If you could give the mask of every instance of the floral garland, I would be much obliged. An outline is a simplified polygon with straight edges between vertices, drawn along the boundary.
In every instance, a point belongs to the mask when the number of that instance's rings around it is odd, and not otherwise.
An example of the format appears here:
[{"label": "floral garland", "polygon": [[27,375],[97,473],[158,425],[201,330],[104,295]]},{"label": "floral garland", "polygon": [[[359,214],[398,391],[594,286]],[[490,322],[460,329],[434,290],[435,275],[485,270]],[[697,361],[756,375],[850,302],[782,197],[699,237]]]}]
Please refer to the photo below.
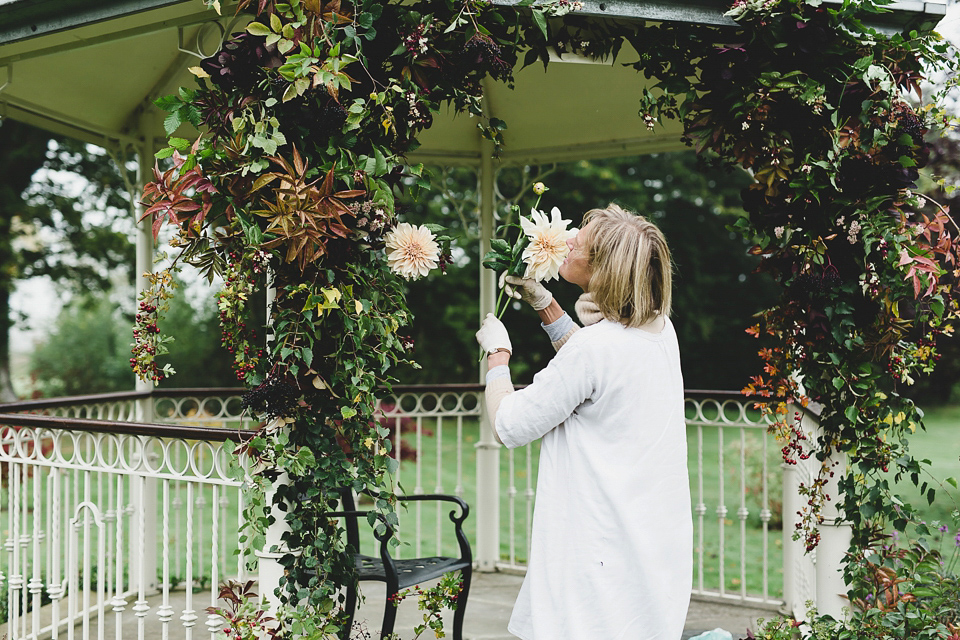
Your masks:
[{"label": "floral garland", "polygon": [[[239,449],[254,463],[242,536],[251,548],[262,545],[270,511],[265,495],[281,471],[289,479],[277,486],[273,500],[287,511],[283,546],[298,551],[280,559],[286,570],[280,595],[283,602],[302,611],[297,623],[322,634],[337,626],[339,589],[354,579],[353,567],[345,562],[343,526],[325,516],[343,488],[373,494],[378,535],[398,523],[391,477],[397,467],[387,429],[376,421],[377,395],[390,386],[393,367],[408,360],[411,341],[402,334],[409,321],[402,280],[421,278],[450,263],[450,238],[438,227],[401,221],[393,203],[396,189],[425,187],[421,166],[403,166],[403,154],[416,148],[416,138],[444,102],[478,117],[483,135],[501,144],[503,124],[481,116],[481,81],[487,77],[511,83],[518,42],[543,38],[545,16],[563,14],[576,7],[564,1],[531,10],[540,20],[521,22],[515,9],[497,9],[482,1],[387,3],[371,0],[243,0],[237,8],[253,16],[244,33],[231,35],[218,53],[190,69],[200,85],[156,101],[168,114],[165,123],[170,145],[156,155],[170,164],[144,190],[145,217],[152,218],[155,236],[165,223],[174,226],[175,269],[184,262],[225,281],[217,299],[225,346],[232,354],[238,379],[249,388],[243,407],[263,421],[259,432]],[[131,363],[139,375],[157,382],[173,372],[157,363],[165,342],[157,327],[169,276],[162,271],[145,295]],[[253,292],[271,287],[275,292],[265,333],[249,321]],[[203,132],[192,141],[175,135],[184,122]]]},{"label": "floral garland", "polygon": [[833,451],[847,454],[853,470],[840,481],[845,517],[854,524],[854,546],[861,549],[885,522],[903,529],[912,513],[891,498],[885,473],[916,478],[920,465],[907,451],[905,438],[922,425],[922,413],[900,391],[918,375],[933,370],[937,340],[953,331],[960,309],[955,287],[960,261],[959,229],[948,212],[912,191],[930,152],[923,135],[948,123],[935,101],[918,104],[924,71],[948,67],[947,44],[915,32],[886,38],[860,22],[883,9],[867,1],[830,9],[817,2],[737,2],[729,12],[743,27],[742,42],[714,48],[701,64],[700,97],[690,102],[685,131],[693,144],[753,171],[756,182],[742,193],[748,217],[739,220],[739,228],[757,243],[752,251],[763,258],[762,265],[785,289],[781,304],[763,313],[752,333],[774,339],[760,354],[765,361],[764,374],[756,376],[745,391],[778,400],[767,405],[783,443],[784,461],[793,464],[809,450],[798,414],[791,415],[787,405],[814,401],[822,407],[816,454],[823,464],[818,479],[802,489],[808,496],[804,529],[808,549],[816,545],[826,482],[835,474],[827,459]]},{"label": "floral garland", "polygon": [[[809,454],[811,444],[787,405],[815,401],[824,406],[816,455],[825,462],[833,451],[849,455],[853,471],[842,480],[843,508],[860,549],[885,521],[903,529],[911,512],[890,499],[885,471],[916,478],[921,466],[907,452],[904,437],[922,425],[920,411],[898,392],[917,375],[933,368],[937,341],[950,333],[960,311],[953,287],[958,277],[957,227],[947,211],[928,205],[911,189],[928,154],[923,135],[948,123],[935,102],[918,104],[923,73],[947,66],[947,45],[917,31],[885,37],[861,22],[884,9],[872,0],[826,7],[818,0],[738,0],[729,13],[740,27],[627,23],[583,17],[568,0],[500,8],[478,0],[430,0],[394,4],[370,0],[241,0],[254,21],[196,68],[199,87],[160,99],[171,144],[157,155],[173,164],[145,189],[144,200],[156,231],[165,221],[176,227],[177,259],[227,281],[218,298],[226,345],[233,350],[238,377],[251,388],[244,405],[265,423],[245,449],[262,463],[255,485],[261,487],[283,469],[291,480],[277,491],[275,500],[298,506],[286,514],[288,549],[283,599],[329,622],[340,586],[352,579],[338,525],[323,516],[342,487],[371,491],[385,523],[397,525],[390,475],[396,468],[386,430],[375,421],[378,388],[391,383],[390,370],[410,355],[402,331],[409,321],[401,279],[421,277],[447,262],[449,241],[441,230],[398,221],[393,192],[427,186],[420,167],[401,163],[444,102],[478,117],[480,131],[500,149],[506,124],[481,115],[481,82],[485,77],[510,83],[515,65],[549,61],[549,48],[610,60],[628,41],[641,56],[632,66],[658,81],[661,93],[645,92],[639,114],[651,129],[666,116],[683,119],[686,138],[703,156],[751,170],[757,182],[743,193],[747,216],[736,226],[756,243],[754,251],[785,290],[781,303],[763,314],[753,333],[764,339],[765,371],[748,385],[774,418],[788,463]],[[155,362],[163,341],[155,328],[166,278],[158,277],[146,295],[133,363],[139,374],[155,381],[168,373]],[[271,286],[276,290],[266,341],[247,324],[251,292]],[[808,491],[805,538],[815,546],[829,465]],[[252,499],[247,535],[260,538],[265,503]],[[185,122],[204,132],[192,141],[172,135]],[[514,247],[506,246],[501,260],[514,265]]]}]

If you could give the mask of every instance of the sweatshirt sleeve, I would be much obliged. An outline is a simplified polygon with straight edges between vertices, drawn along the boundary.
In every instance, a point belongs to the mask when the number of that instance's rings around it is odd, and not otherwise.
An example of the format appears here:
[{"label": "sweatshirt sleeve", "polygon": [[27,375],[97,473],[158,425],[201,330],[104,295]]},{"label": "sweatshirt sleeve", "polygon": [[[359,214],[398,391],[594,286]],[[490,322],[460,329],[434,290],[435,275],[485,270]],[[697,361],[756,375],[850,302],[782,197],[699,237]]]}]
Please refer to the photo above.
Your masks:
[{"label": "sweatshirt sleeve", "polygon": [[580,327],[572,319],[568,314],[564,313],[561,317],[555,321],[549,324],[540,324],[546,332],[555,351],[558,351],[566,342]]},{"label": "sweatshirt sleeve", "polygon": [[515,448],[534,441],[565,421],[577,407],[592,396],[595,386],[593,377],[583,344],[568,344],[551,361],[545,369],[536,374],[531,384],[502,398],[496,414],[495,429],[501,441],[509,448]]}]

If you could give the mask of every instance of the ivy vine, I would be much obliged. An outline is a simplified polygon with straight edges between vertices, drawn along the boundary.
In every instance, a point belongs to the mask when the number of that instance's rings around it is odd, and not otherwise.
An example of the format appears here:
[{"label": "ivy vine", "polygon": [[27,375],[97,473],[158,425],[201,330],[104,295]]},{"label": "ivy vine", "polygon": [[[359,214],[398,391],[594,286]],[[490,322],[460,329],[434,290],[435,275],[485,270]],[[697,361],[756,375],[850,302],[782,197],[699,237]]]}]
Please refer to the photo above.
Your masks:
[{"label": "ivy vine", "polygon": [[[341,525],[325,517],[343,487],[374,494],[378,528],[397,523],[391,475],[396,469],[387,430],[376,422],[377,394],[392,383],[391,370],[410,358],[403,281],[387,260],[388,237],[399,229],[394,193],[428,187],[421,168],[403,162],[443,104],[476,116],[480,132],[499,148],[510,141],[507,123],[484,117],[481,103],[484,78],[512,84],[516,67],[549,62],[551,49],[631,65],[660,89],[639,91],[638,116],[652,129],[666,117],[684,121],[684,139],[708,161],[749,169],[756,180],[743,194],[746,216],[735,226],[755,243],[754,251],[784,289],[780,304],[764,312],[752,330],[763,342],[764,371],[747,386],[773,417],[787,463],[814,452],[825,464],[808,492],[804,538],[814,547],[832,452],[847,454],[851,471],[841,480],[843,513],[854,526],[854,547],[863,548],[880,527],[905,527],[913,511],[890,495],[891,480],[906,476],[918,483],[921,466],[907,451],[906,437],[922,426],[922,414],[901,391],[935,364],[938,342],[951,334],[960,311],[954,288],[958,277],[957,225],[949,212],[923,199],[913,188],[928,152],[925,136],[950,124],[944,111],[922,89],[925,75],[949,67],[949,47],[932,33],[910,29],[886,36],[866,24],[885,10],[880,1],[737,0],[728,13],[737,27],[601,19],[581,13],[582,4],[565,0],[503,7],[478,0],[424,0],[404,3],[369,0],[241,0],[238,10],[251,16],[245,32],[230,36],[218,53],[191,69],[199,86],[160,99],[170,144],[156,155],[168,165],[145,190],[144,203],[156,229],[172,223],[178,259],[226,282],[218,297],[224,343],[233,353],[237,376],[249,389],[244,406],[264,421],[259,433],[244,446],[261,491],[282,471],[288,476],[273,498],[286,509],[286,575],[280,593],[286,604],[335,620],[340,587],[354,578],[344,558]],[[157,381],[170,373],[157,363],[162,337],[140,326],[133,364],[140,375]],[[274,288],[269,327],[247,326],[253,291]],[[813,447],[789,405],[821,404],[819,439]],[[165,290],[146,292],[144,323],[155,328]],[[261,495],[248,519],[253,538],[271,520]],[[423,229],[424,246],[450,245],[440,229]],[[175,135],[185,122],[202,133],[192,140]],[[640,57],[623,61],[626,42]],[[425,264],[446,266],[443,253]]]}]

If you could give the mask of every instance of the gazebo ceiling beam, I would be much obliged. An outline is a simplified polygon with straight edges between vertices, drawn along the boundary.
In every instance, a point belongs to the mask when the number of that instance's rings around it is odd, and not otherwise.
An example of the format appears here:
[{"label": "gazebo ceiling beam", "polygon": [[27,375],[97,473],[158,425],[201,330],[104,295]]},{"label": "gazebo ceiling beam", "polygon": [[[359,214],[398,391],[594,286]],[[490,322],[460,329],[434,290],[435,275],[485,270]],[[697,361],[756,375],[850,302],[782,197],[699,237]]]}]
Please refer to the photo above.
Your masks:
[{"label": "gazebo ceiling beam", "polygon": [[176,92],[180,82],[179,78],[182,71],[193,57],[190,53],[181,51],[143,98],[135,109],[127,116],[123,129],[127,131],[136,130],[141,127],[141,120],[144,114],[148,112],[154,100],[161,96]]},{"label": "gazebo ceiling beam", "polygon": [[[210,22],[217,21],[216,14],[209,9],[204,9],[195,13],[174,19],[148,23],[143,25],[88,38],[84,38],[14,54],[4,57],[0,57],[0,66],[11,64],[20,61],[89,47],[124,40],[165,30],[191,26]],[[0,33],[0,42],[4,42],[2,33]]]},{"label": "gazebo ceiling beam", "polygon": [[[59,32],[180,4],[189,0],[9,0],[5,3],[0,3],[0,42],[9,43]],[[224,2],[223,15],[232,15],[236,4]],[[209,17],[211,11],[205,8],[201,10]]]},{"label": "gazebo ceiling beam", "polygon": [[120,145],[139,142],[135,137],[112,131],[108,131],[89,123],[15,97],[10,97],[0,102],[0,118],[10,118],[40,128],[49,132],[107,148],[114,148]]},{"label": "gazebo ceiling beam", "polygon": [[[499,165],[550,164],[548,163],[632,155],[641,155],[679,150],[686,148],[676,134],[652,135],[641,138],[605,141],[596,143],[543,147],[510,152],[509,138],[499,160]],[[481,162],[481,154],[475,151],[423,151],[417,150],[408,154],[409,161],[440,165],[480,167]]]},{"label": "gazebo ceiling beam", "polygon": [[[675,0],[665,1],[629,0],[583,0],[583,9],[577,10],[580,14],[600,17],[657,21],[683,22],[727,26],[736,26],[736,22],[723,14],[730,8],[733,0]],[[876,15],[870,26],[889,32],[891,27],[902,26],[917,18],[923,21],[937,21],[946,14],[947,0],[896,0],[887,6],[890,12]],[[512,6],[518,4],[518,0],[492,0],[496,5]],[[827,4],[841,5],[844,0],[823,0]]]}]

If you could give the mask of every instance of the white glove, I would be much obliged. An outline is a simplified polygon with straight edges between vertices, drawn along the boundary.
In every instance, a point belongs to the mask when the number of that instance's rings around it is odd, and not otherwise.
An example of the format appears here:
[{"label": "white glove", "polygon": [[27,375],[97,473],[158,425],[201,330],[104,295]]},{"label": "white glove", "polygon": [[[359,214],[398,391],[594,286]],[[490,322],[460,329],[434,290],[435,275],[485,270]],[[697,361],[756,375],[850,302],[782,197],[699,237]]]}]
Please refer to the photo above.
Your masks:
[{"label": "white glove", "polygon": [[499,285],[507,296],[515,299],[522,300],[530,305],[535,311],[539,311],[549,306],[553,299],[553,294],[541,284],[533,279],[507,275],[505,271],[499,278]]},{"label": "white glove", "polygon": [[508,353],[512,353],[512,345],[506,328],[500,320],[492,313],[488,313],[483,322],[480,329],[476,334],[477,340],[484,352],[488,354],[494,353],[500,349],[505,349]]}]

